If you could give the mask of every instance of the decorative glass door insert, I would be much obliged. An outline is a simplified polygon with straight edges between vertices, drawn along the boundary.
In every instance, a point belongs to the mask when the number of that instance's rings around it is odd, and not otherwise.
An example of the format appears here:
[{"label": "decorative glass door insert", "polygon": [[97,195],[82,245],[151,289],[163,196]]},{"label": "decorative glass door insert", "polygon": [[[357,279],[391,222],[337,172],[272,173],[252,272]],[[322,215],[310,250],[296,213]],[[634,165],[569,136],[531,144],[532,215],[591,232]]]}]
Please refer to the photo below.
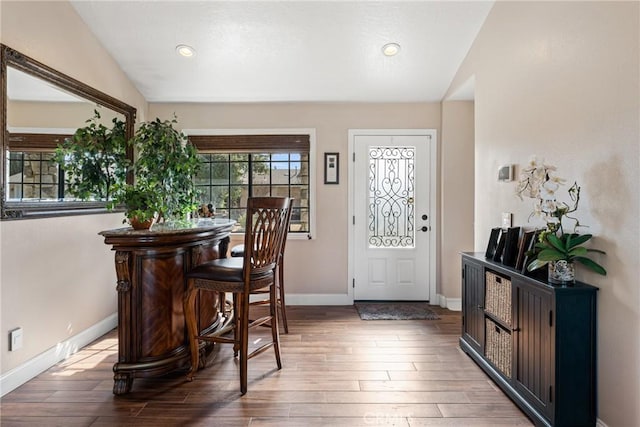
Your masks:
[{"label": "decorative glass door insert", "polygon": [[414,248],[415,242],[414,176],[415,170],[415,147],[391,147],[371,146],[368,151],[368,166],[369,170],[368,185],[368,242],[370,248]]}]

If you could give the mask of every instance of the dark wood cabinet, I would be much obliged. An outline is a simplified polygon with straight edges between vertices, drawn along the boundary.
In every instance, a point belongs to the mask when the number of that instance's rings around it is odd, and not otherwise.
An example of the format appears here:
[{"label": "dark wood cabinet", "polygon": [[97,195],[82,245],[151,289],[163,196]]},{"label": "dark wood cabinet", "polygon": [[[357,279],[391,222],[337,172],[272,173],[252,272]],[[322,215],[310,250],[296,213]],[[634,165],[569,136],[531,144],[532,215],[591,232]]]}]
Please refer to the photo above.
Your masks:
[{"label": "dark wood cabinet", "polygon": [[463,253],[462,258],[462,294],[463,324],[460,346],[538,426],[596,426],[596,304],[597,288],[577,281],[573,286],[556,286],[535,278],[523,275],[517,271],[500,263],[485,259],[482,253]]},{"label": "dark wood cabinet", "polygon": [[484,345],[485,326],[484,315],[484,277],[482,264],[470,260],[467,262],[463,263],[463,282],[462,286],[463,316],[463,329],[462,334],[467,344],[473,347],[476,351],[481,352]]},{"label": "dark wood cabinet", "polygon": [[514,301],[514,356],[513,360],[514,366],[513,387],[539,412],[551,420],[553,415],[554,401],[553,397],[552,362],[553,350],[552,352],[553,329],[551,316],[553,312],[551,305],[553,298],[552,292],[538,285],[528,285],[514,277],[513,283]]},{"label": "dark wood cabinet", "polygon": [[[235,222],[223,220],[199,225],[196,221],[190,226],[184,225],[178,228],[156,226],[150,230],[135,230],[128,228],[104,231],[100,233],[105,239],[105,243],[113,246],[117,279],[118,305],[118,361],[114,366],[114,394],[122,394],[130,392],[135,377],[151,377],[190,367],[190,354],[183,309],[183,296],[186,289],[185,273],[191,268],[209,260],[225,256],[227,250],[230,230]],[[202,332],[218,327],[222,301],[217,294],[208,292],[199,298],[198,321]]]}]

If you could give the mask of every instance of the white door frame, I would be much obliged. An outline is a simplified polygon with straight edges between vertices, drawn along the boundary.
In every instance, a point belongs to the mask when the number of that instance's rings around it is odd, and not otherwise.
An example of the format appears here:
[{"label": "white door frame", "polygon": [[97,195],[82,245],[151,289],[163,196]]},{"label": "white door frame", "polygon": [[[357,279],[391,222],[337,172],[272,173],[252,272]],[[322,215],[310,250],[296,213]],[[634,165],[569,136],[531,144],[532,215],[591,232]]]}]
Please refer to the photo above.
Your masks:
[{"label": "white door frame", "polygon": [[349,148],[348,161],[348,225],[349,229],[348,238],[348,281],[347,285],[349,301],[354,302],[354,287],[353,289],[355,255],[354,250],[355,244],[353,219],[354,215],[354,197],[355,193],[354,182],[354,164],[355,142],[356,136],[363,135],[379,135],[390,136],[403,135],[427,136],[431,138],[430,151],[430,190],[429,216],[431,225],[429,244],[429,304],[434,305],[439,304],[436,288],[437,269],[436,256],[437,241],[439,241],[439,223],[437,213],[437,158],[438,152],[437,133],[435,129],[348,129]]}]

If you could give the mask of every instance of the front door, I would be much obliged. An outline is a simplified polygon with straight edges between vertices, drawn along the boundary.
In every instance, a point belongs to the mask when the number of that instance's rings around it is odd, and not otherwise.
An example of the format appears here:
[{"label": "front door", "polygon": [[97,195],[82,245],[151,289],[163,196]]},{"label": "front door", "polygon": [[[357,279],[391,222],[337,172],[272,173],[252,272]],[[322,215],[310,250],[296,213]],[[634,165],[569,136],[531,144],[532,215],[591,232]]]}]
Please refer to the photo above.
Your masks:
[{"label": "front door", "polygon": [[430,297],[430,265],[431,229],[432,221],[431,214],[430,183],[432,179],[431,144],[436,144],[428,130],[421,134],[352,134],[354,158],[353,187],[353,283],[355,300],[405,300],[428,301]]}]

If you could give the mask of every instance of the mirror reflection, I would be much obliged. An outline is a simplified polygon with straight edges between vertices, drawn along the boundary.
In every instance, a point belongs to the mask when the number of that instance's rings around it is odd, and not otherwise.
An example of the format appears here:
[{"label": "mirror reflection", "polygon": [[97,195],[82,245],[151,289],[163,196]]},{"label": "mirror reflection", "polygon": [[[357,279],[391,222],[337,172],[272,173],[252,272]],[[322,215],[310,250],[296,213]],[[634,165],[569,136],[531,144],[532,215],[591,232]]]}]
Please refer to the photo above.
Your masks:
[{"label": "mirror reflection", "polygon": [[2,50],[3,86],[3,108],[2,124],[6,131],[0,135],[3,150],[0,179],[2,191],[2,218],[22,218],[36,215],[47,216],[86,213],[88,209],[105,209],[105,201],[79,201],[71,195],[65,182],[65,173],[54,159],[55,148],[79,128],[87,126],[87,122],[95,117],[95,111],[101,116],[98,123],[110,128],[116,118],[125,123],[128,137],[132,137],[135,114],[134,108],[48,67],[1,44]]},{"label": "mirror reflection", "polygon": [[5,194],[7,202],[22,202],[76,200],[67,190],[63,172],[53,158],[53,148],[74,133],[76,129],[85,125],[86,121],[94,116],[94,110],[100,113],[99,123],[109,127],[114,117],[124,121],[124,115],[113,111],[74,95],[9,66],[7,72],[7,128],[9,132],[9,149],[7,155],[7,178]]}]

